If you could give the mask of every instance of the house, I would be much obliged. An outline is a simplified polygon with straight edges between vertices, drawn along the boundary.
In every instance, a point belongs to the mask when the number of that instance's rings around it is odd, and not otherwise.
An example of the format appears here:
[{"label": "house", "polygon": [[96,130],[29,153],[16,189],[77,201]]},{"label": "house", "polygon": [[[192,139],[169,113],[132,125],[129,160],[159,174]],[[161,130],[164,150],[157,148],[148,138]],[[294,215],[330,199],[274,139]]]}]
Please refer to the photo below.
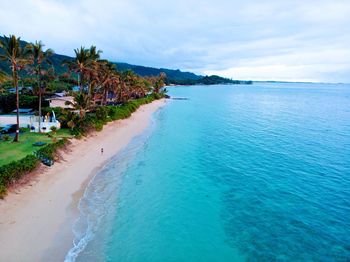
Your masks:
[{"label": "house", "polygon": [[28,128],[29,126],[31,132],[39,132],[39,122],[40,120],[40,124],[41,132],[42,132],[46,133],[51,132],[53,126],[54,127],[57,129],[60,129],[61,125],[59,121],[57,120],[54,112],[52,111],[51,113],[47,113],[46,115],[41,117],[37,116],[31,116],[29,120],[29,123]]},{"label": "house", "polygon": [[70,108],[72,108],[74,107],[70,104],[67,105],[66,102],[71,102],[71,104],[74,100],[74,97],[72,96],[58,96],[56,95],[52,97],[45,100],[49,101],[49,106],[52,107]]}]

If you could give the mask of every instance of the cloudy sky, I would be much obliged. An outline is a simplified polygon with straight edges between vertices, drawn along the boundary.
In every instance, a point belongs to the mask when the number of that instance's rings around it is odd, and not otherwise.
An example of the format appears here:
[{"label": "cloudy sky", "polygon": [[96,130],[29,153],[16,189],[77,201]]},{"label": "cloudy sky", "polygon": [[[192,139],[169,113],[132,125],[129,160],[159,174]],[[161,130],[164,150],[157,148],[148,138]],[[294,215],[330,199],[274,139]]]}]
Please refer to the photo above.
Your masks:
[{"label": "cloudy sky", "polygon": [[162,67],[192,71],[201,74],[217,74],[236,79],[307,81],[336,82],[350,82],[350,0],[344,0],[231,0],[178,0],[174,1],[154,0],[16,0],[16,5],[11,1],[1,0],[0,19],[0,34],[15,34],[28,41],[42,40],[47,46],[53,48],[58,53],[73,55],[73,48],[94,45],[103,50],[103,57],[111,60],[156,67]]}]

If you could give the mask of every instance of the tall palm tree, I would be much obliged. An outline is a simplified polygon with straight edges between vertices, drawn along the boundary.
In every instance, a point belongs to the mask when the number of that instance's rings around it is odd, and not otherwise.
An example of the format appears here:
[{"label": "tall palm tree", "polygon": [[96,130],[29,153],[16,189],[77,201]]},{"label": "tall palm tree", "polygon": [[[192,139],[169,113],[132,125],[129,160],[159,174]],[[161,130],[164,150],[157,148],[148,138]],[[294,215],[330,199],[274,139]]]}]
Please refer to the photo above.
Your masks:
[{"label": "tall palm tree", "polygon": [[84,80],[84,74],[88,71],[90,64],[89,50],[83,47],[80,47],[80,49],[74,49],[75,54],[75,58],[72,60],[67,60],[63,62],[63,64],[68,66],[68,68],[70,71],[78,74],[78,83],[80,91],[81,92],[83,92]]},{"label": "tall palm tree", "polygon": [[121,102],[125,102],[129,100],[131,98],[135,84],[135,76],[136,76],[134,72],[130,70],[129,70],[122,72],[121,77],[121,92],[120,90],[121,98],[120,96]]},{"label": "tall palm tree", "polygon": [[25,53],[23,48],[21,46],[20,42],[20,38],[13,35],[8,35],[10,37],[4,36],[4,40],[0,41],[0,48],[3,49],[3,53],[0,56],[0,60],[9,62],[12,73],[13,84],[16,89],[16,104],[17,120],[16,133],[15,137],[13,141],[18,143],[19,139],[19,103],[18,80],[18,71],[29,61],[25,57]]},{"label": "tall palm tree", "polygon": [[29,57],[32,64],[34,74],[36,75],[38,88],[39,104],[39,132],[41,132],[41,111],[42,95],[42,91],[41,80],[43,73],[42,66],[45,64],[51,65],[53,63],[50,61],[50,57],[55,53],[52,49],[48,49],[45,51],[43,50],[44,44],[40,41],[36,41],[35,43],[29,44],[26,48],[28,51]]},{"label": "tall palm tree", "polygon": [[163,91],[162,89],[165,85],[164,80],[165,82],[166,76],[166,74],[162,72],[161,72],[157,78],[155,80],[154,87],[153,92],[154,90],[154,93],[158,94],[162,92]]},{"label": "tall palm tree", "polygon": [[110,92],[114,92],[119,84],[119,76],[117,73],[116,69],[115,64],[112,63],[107,61],[99,61],[97,69],[97,73],[96,80],[100,93],[102,93],[102,104],[106,105],[108,95]]},{"label": "tall palm tree", "polygon": [[90,49],[83,47],[74,50],[75,54],[75,58],[72,60],[68,60],[63,62],[64,65],[68,65],[69,70],[78,74],[78,83],[80,91],[82,93],[84,89],[84,85],[87,79],[85,79],[93,70],[93,66],[95,62],[99,59],[101,51],[97,50],[95,46],[91,46]]},{"label": "tall palm tree", "polygon": [[86,75],[87,84],[88,90],[87,89],[89,99],[93,101],[93,97],[94,89],[96,85],[97,84],[96,79],[98,75],[99,66],[101,63],[103,64],[108,62],[105,60],[100,60],[100,55],[102,52],[101,50],[97,50],[96,46],[92,45],[88,50],[89,54],[90,64],[89,69]]}]

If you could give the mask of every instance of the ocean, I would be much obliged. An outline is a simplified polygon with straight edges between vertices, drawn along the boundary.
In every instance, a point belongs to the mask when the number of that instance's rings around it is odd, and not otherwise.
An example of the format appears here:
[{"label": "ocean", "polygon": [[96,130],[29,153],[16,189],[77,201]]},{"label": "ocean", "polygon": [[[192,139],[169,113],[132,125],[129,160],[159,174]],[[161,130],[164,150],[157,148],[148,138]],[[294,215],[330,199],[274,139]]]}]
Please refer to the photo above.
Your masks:
[{"label": "ocean", "polygon": [[169,94],[174,97],[185,97],[189,100],[169,100],[167,105],[154,114],[151,125],[143,135],[136,137],[128,147],[109,161],[90,183],[79,205],[81,214],[73,229],[75,234],[75,246],[67,253],[66,261],[304,261],[350,261],[350,84],[255,83],[251,85],[185,86],[169,87]]}]

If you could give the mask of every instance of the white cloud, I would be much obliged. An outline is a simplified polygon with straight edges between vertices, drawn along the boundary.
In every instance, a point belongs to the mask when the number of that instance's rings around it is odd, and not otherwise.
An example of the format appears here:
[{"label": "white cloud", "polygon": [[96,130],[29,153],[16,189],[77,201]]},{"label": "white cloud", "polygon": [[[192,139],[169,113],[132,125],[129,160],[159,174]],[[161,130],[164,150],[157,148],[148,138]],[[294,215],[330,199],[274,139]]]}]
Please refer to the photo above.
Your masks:
[{"label": "white cloud", "polygon": [[17,0],[15,5],[9,1],[3,1],[0,11],[0,33],[21,35],[24,40],[34,41],[40,39],[49,47],[53,48],[58,53],[73,54],[73,49],[82,45],[88,46],[94,44],[104,51],[104,57],[114,60],[160,67],[187,69],[201,74],[210,73],[222,74],[228,77],[247,79],[304,80],[342,82],[350,82],[350,2],[346,0],[269,0],[265,1],[255,0],[242,1],[222,0],[211,1],[207,0],[184,0],[170,1],[152,0],[148,1],[140,0],[78,0],[74,1],[62,0]]}]

